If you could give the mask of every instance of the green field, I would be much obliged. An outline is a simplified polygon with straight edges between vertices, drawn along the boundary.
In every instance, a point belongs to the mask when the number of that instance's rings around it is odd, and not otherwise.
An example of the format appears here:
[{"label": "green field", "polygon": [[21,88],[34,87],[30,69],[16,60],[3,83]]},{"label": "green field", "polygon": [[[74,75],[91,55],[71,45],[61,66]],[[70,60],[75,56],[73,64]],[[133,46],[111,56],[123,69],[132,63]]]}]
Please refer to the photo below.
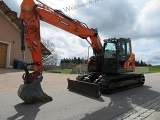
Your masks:
[{"label": "green field", "polygon": [[52,70],[48,72],[54,73],[58,73],[67,74],[71,74],[72,73],[72,69],[61,69],[57,70]]},{"label": "green field", "polygon": [[[56,73],[69,74],[73,73],[72,72],[72,69],[61,69],[57,70],[52,70],[47,72]],[[149,73],[153,73],[160,72],[160,66],[149,66]]]},{"label": "green field", "polygon": [[160,66],[149,66],[149,73],[151,73],[160,72]]}]

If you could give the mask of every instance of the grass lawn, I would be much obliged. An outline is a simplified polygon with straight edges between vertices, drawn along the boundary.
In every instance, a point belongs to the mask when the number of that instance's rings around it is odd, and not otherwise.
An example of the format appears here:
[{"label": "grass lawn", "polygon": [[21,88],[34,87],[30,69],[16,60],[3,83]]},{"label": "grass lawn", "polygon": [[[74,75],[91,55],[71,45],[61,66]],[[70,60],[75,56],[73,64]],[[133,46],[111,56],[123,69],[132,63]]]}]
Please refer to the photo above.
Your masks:
[{"label": "grass lawn", "polygon": [[57,73],[70,74],[72,73],[72,69],[60,69],[58,70],[54,70],[48,71],[52,73]]},{"label": "grass lawn", "polygon": [[149,66],[149,73],[151,73],[160,72],[160,66]]},{"label": "grass lawn", "polygon": [[[47,72],[56,73],[69,74],[73,73],[72,72],[72,69],[61,69],[57,70],[51,70]],[[149,73],[153,73],[160,72],[160,66],[149,66]]]}]

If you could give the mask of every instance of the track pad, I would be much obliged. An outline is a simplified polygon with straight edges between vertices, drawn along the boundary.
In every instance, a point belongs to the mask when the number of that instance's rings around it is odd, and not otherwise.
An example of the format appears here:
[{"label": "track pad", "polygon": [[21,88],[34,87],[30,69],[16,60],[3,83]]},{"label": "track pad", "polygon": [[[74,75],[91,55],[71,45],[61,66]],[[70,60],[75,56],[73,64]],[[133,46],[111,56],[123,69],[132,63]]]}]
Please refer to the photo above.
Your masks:
[{"label": "track pad", "polygon": [[41,77],[33,81],[32,83],[28,84],[24,84],[19,87],[18,92],[17,92],[19,97],[24,101],[27,103],[32,103],[45,101],[44,102],[52,101],[52,97],[49,96],[45,93],[43,91],[41,87],[40,81],[41,82],[43,78],[43,76],[41,76]]},{"label": "track pad", "polygon": [[72,80],[68,78],[67,81],[68,79],[68,89],[74,92],[74,91],[82,94],[98,98],[101,96],[100,87],[100,86],[93,83],[84,82],[80,81]]}]

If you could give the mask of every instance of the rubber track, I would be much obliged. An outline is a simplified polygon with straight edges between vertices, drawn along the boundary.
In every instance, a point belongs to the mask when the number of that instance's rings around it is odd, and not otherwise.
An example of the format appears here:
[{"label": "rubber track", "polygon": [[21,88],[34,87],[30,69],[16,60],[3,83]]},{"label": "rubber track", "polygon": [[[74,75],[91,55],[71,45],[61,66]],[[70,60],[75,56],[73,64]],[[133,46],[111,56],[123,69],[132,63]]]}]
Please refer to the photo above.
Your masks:
[{"label": "rubber track", "polygon": [[121,74],[123,75],[113,76],[111,78],[111,76],[103,78],[103,79],[105,79],[100,82],[100,86],[101,92],[106,94],[110,94],[126,90],[140,86],[142,86],[144,83],[145,79],[143,74]]}]

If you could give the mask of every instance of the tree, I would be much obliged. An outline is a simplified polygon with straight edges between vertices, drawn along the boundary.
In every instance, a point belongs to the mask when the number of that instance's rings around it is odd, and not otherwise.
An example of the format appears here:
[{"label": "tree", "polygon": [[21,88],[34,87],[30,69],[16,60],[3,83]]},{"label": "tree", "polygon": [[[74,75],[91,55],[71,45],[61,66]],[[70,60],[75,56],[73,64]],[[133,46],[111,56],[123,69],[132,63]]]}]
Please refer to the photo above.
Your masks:
[{"label": "tree", "polygon": [[41,38],[43,39],[41,39],[43,44],[51,53],[51,55],[46,55],[42,56],[42,60],[44,64],[56,64],[57,60],[57,55],[55,51],[55,46],[52,40]]},{"label": "tree", "polygon": [[135,61],[135,65],[138,66],[153,66],[151,64],[147,64],[147,63],[141,60],[142,61]]},{"label": "tree", "polygon": [[68,63],[81,64],[86,64],[87,63],[87,59],[78,57],[79,58],[73,57],[75,58],[70,59],[72,58],[64,58],[61,60],[61,64],[64,63]]}]

